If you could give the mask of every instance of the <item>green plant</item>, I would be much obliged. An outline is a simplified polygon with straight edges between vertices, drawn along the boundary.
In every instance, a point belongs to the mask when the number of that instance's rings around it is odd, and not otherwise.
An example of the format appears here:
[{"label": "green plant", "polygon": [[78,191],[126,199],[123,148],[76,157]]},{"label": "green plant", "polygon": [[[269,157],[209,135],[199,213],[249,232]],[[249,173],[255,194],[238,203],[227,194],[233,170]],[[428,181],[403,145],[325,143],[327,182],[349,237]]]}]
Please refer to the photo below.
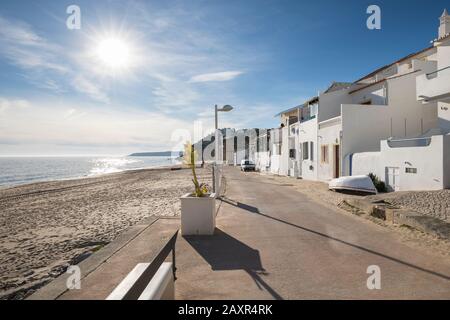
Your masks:
[{"label": "green plant", "polygon": [[195,165],[197,156],[194,147],[190,143],[186,143],[185,148],[184,156],[184,160],[185,164],[189,166],[191,168],[193,176],[192,182],[193,182],[195,189],[194,195],[197,197],[203,197],[208,193],[208,189],[206,185],[203,183],[199,183],[197,177]]},{"label": "green plant", "polygon": [[378,178],[375,174],[371,173],[370,172],[368,176],[371,178],[371,179],[374,185],[378,192],[387,192],[387,189],[385,183]]}]

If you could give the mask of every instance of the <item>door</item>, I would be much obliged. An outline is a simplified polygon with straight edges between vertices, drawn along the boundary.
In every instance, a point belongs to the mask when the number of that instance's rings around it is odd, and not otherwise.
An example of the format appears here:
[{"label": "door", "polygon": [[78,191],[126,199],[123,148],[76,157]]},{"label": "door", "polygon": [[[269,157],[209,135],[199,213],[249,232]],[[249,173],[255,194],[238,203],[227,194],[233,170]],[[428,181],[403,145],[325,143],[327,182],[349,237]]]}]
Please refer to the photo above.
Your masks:
[{"label": "door", "polygon": [[333,172],[334,178],[339,178],[340,176],[340,146],[338,145],[334,145],[334,166],[334,174]]},{"label": "door", "polygon": [[399,185],[399,168],[397,167],[386,167],[385,171],[386,173],[386,183],[388,187],[391,191],[398,191],[400,190]]}]

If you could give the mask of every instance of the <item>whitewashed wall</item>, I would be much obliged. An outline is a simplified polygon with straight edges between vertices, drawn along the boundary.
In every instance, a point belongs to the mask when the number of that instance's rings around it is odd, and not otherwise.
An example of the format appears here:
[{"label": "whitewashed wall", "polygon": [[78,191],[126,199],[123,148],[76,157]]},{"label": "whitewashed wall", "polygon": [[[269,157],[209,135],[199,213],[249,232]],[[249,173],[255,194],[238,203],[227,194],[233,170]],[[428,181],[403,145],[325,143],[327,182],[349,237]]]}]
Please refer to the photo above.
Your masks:
[{"label": "whitewashed wall", "polygon": [[280,160],[281,156],[279,155],[272,155],[270,158],[270,163],[271,167],[270,168],[270,172],[273,174],[279,175],[280,173],[280,169],[279,171],[280,165]]},{"label": "whitewashed wall", "polygon": [[[341,117],[337,117],[321,123],[320,122],[319,126],[317,146],[318,152],[317,156],[318,162],[318,180],[326,181],[334,178],[334,169],[335,167],[333,153],[333,146],[339,144],[340,144],[340,133],[342,129]],[[328,149],[329,163],[322,163],[320,160],[321,154],[320,150],[322,145],[328,145]]]},{"label": "whitewashed wall", "polygon": [[289,128],[286,127],[282,128],[282,147],[280,159],[279,164],[279,175],[287,176],[288,175],[289,163],[289,146],[288,129]]},{"label": "whitewashed wall", "polygon": [[344,89],[342,90],[336,91],[329,93],[323,93],[319,95],[319,106],[318,121],[321,122],[335,117],[340,116],[341,110],[341,104],[353,104],[352,96],[348,94],[350,89]]},{"label": "whitewashed wall", "polygon": [[255,155],[255,162],[256,170],[263,172],[271,171],[270,170],[270,153],[266,151],[262,152],[256,152]]},{"label": "whitewashed wall", "polygon": [[310,146],[310,142],[313,142],[314,146],[313,153],[313,160],[307,159],[303,161],[303,156],[302,152],[299,152],[299,159],[301,178],[308,180],[317,180],[318,172],[317,160],[318,158],[317,150],[318,130],[318,122],[317,118],[299,124],[299,129],[297,147],[301,150],[302,143],[307,142],[309,151],[309,159],[311,154]]},{"label": "whitewashed wall", "polygon": [[351,101],[347,104],[359,104],[371,100],[373,105],[383,105],[387,104],[387,100],[385,96],[387,91],[385,88],[386,84],[385,82],[382,82],[371,86],[357,91],[351,94]]},{"label": "whitewashed wall", "polygon": [[379,152],[369,152],[357,153],[353,154],[352,159],[352,163],[351,168],[352,166],[351,174],[352,176],[359,175],[367,175],[370,173],[377,175],[381,180],[385,181],[385,172],[381,169],[384,168],[382,162],[381,151]]},{"label": "whitewashed wall", "polygon": [[424,105],[416,99],[416,76],[420,73],[412,73],[401,77],[389,80],[387,88],[388,94],[388,105],[342,105],[342,123],[343,139],[341,148],[343,161],[342,170],[342,175],[348,175],[349,171],[349,155],[353,153],[375,151],[379,150],[379,142],[390,137],[401,138],[418,136],[437,125],[437,111],[435,107],[428,105]]},{"label": "whitewashed wall", "polygon": [[[399,191],[428,190],[438,190],[450,187],[450,169],[448,169],[450,164],[450,136],[439,135],[431,137],[431,142],[429,146],[419,147],[397,147],[393,148],[389,146],[386,140],[381,141],[381,152],[376,152],[356,153],[353,155],[352,168],[352,175],[359,175],[373,173],[377,175],[383,181],[387,182],[386,171],[386,167],[392,167],[399,168],[399,172],[398,181]],[[416,168],[418,173],[407,173],[405,168]]]}]

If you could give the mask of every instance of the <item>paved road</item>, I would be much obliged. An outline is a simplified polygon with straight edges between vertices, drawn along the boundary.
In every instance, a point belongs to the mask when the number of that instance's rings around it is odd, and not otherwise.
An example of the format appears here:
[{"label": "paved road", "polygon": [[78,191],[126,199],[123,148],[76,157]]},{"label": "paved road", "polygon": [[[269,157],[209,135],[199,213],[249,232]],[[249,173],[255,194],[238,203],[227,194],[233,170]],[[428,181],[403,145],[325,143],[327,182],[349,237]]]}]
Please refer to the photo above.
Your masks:
[{"label": "paved road", "polygon": [[[226,197],[219,210],[216,235],[212,237],[199,237],[181,238],[177,244],[178,267],[177,298],[184,299],[428,299],[450,299],[450,261],[408,246],[400,241],[397,235],[382,227],[355,217],[339,213],[310,200],[289,186],[280,184],[273,178],[252,173],[242,173],[234,168],[226,168],[227,186]],[[381,290],[368,290],[367,283],[369,266],[379,266],[381,273]]]}]

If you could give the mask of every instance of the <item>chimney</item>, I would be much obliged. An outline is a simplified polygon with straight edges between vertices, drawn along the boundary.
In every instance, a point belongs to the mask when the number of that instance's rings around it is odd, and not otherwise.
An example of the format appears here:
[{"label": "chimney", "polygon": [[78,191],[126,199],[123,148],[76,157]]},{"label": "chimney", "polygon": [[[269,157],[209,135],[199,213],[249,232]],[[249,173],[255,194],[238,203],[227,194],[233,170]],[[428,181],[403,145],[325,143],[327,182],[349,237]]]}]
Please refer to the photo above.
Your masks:
[{"label": "chimney", "polygon": [[439,33],[439,39],[444,37],[450,34],[450,17],[446,9],[444,9],[444,11],[442,15],[439,19],[440,20]]}]

